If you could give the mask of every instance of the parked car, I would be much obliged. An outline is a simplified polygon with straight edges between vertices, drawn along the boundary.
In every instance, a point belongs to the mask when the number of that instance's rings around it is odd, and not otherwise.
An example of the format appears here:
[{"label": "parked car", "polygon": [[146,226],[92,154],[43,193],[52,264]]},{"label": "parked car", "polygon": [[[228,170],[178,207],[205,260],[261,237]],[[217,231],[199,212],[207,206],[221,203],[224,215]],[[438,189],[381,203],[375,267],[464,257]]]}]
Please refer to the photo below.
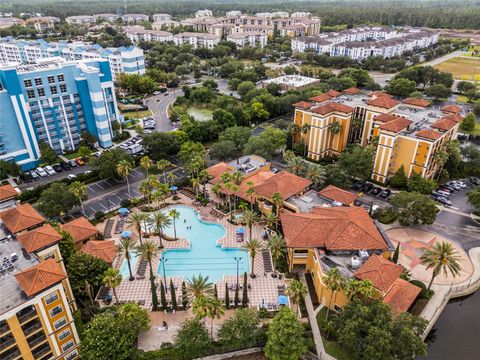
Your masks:
[{"label": "parked car", "polygon": [[367,183],[362,187],[361,191],[367,194],[371,192],[373,190],[374,186],[374,185],[370,183]]},{"label": "parked car", "polygon": [[63,170],[67,171],[71,169],[72,168],[69,162],[64,162],[59,165],[61,166]]},{"label": "parked car", "polygon": [[457,191],[461,190],[461,186],[459,184],[455,183],[452,181],[445,184],[447,185],[447,186],[452,188]]},{"label": "parked car", "polygon": [[451,201],[445,197],[441,197],[441,196],[436,198],[436,201],[444,205],[451,206]]},{"label": "parked car", "polygon": [[475,177],[470,177],[469,179],[472,184],[475,185],[480,185],[480,179],[479,179]]},{"label": "parked car", "polygon": [[386,189],[382,191],[379,196],[382,198],[386,200],[391,195],[392,191],[390,189]]},{"label": "parked car", "polygon": [[44,168],[48,175],[55,175],[56,173],[56,172],[53,168],[52,166],[48,165],[46,166],[44,167],[46,168]]},{"label": "parked car", "polygon": [[451,193],[454,193],[456,190],[452,187],[448,185],[444,184],[438,187],[444,189],[447,191]]},{"label": "parked car", "polygon": [[89,174],[93,172],[90,170],[87,170],[83,173],[85,174]]},{"label": "parked car", "polygon": [[450,195],[450,193],[439,188],[437,189],[435,189],[437,190],[433,192],[437,193],[440,194],[440,195],[448,198]]},{"label": "parked car", "polygon": [[63,169],[61,165],[59,164],[54,164],[56,165],[52,165],[53,169],[58,173],[63,171]]},{"label": "parked car", "polygon": [[81,166],[85,165],[85,161],[80,157],[79,157],[75,159],[75,162],[80,166]]},{"label": "parked car", "polygon": [[70,174],[66,177],[70,180],[75,179],[77,176],[74,174]]},{"label": "parked car", "polygon": [[356,183],[355,181],[351,187],[355,190],[359,190],[364,186],[365,182],[361,181],[356,181]]},{"label": "parked car", "polygon": [[48,175],[48,174],[42,167],[38,167],[36,170],[37,174],[41,177],[47,177]]},{"label": "parked car", "polygon": [[39,178],[39,177],[38,173],[34,170],[31,170],[29,173],[33,180],[35,180]]},{"label": "parked car", "polygon": [[371,192],[371,195],[377,196],[378,195],[382,192],[382,189],[379,187],[374,187]]},{"label": "parked car", "polygon": [[93,153],[92,156],[95,157],[100,157],[101,156],[101,152],[98,151],[98,152]]},{"label": "parked car", "polygon": [[78,165],[75,160],[69,160],[69,163],[72,168],[78,166]]},{"label": "parked car", "polygon": [[460,186],[461,189],[464,189],[468,186],[465,183],[465,182],[457,180],[453,180],[455,181],[450,181],[453,183],[459,186]]}]

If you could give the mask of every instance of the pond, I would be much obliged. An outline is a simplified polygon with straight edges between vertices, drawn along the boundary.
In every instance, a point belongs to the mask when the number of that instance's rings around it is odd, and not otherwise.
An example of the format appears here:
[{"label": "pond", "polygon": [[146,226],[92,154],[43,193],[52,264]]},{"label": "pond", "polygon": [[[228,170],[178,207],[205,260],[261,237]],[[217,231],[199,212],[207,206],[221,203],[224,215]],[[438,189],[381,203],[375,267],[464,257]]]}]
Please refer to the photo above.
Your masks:
[{"label": "pond", "polygon": [[195,120],[200,121],[207,121],[212,119],[213,115],[213,111],[206,109],[194,107],[192,106],[193,107],[188,107],[187,112],[187,114],[195,119]]},{"label": "pond", "polygon": [[457,299],[451,300],[447,305],[427,337],[428,349],[428,356],[417,356],[415,360],[451,360],[455,359],[468,360],[476,360],[480,358],[480,345],[479,341],[480,325],[480,290],[469,296]]}]

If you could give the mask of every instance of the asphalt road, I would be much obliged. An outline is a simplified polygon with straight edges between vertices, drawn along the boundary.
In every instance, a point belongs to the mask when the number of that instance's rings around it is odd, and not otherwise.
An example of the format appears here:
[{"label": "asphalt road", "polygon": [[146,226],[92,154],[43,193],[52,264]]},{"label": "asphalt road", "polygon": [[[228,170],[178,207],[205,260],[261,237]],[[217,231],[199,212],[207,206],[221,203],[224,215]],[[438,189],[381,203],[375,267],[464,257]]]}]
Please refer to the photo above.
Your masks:
[{"label": "asphalt road", "polygon": [[54,175],[45,177],[26,183],[18,184],[18,188],[23,191],[24,191],[30,188],[36,187],[66,178],[68,175],[73,174],[77,175],[79,174],[83,174],[85,171],[90,170],[90,166],[86,164],[82,166],[77,166],[68,171],[63,171]]}]

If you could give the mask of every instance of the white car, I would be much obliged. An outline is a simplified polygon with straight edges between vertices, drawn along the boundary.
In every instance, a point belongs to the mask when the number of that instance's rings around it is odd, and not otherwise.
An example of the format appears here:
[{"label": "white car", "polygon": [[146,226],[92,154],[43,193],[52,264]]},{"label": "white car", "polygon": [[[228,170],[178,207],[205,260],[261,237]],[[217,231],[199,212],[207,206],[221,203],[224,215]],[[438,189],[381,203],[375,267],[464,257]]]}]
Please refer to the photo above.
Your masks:
[{"label": "white car", "polygon": [[465,182],[459,181],[453,181],[451,182],[461,187],[461,189],[465,189],[467,186]]},{"label": "white car", "polygon": [[77,178],[76,177],[76,175],[74,174],[70,174],[66,177],[70,180]]},{"label": "white car", "polygon": [[56,173],[56,172],[53,168],[52,166],[48,165],[49,166],[45,166],[44,170],[45,168],[45,170],[48,174],[49,175],[55,175]]},{"label": "white car", "polygon": [[42,167],[38,167],[36,170],[37,174],[41,177],[47,177],[48,175],[48,174]]}]

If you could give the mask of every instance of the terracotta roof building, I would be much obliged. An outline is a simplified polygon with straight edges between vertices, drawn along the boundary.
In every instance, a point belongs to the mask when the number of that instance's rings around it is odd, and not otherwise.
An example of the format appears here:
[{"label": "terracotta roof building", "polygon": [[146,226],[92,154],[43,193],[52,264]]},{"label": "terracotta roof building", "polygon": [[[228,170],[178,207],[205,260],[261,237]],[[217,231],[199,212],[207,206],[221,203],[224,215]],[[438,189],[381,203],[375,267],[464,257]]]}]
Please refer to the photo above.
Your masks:
[{"label": "terracotta roof building", "polygon": [[409,127],[412,123],[412,121],[404,118],[402,117],[395,117],[395,118],[385,123],[380,126],[380,129],[397,133]]},{"label": "terracotta roof building", "polygon": [[45,221],[44,217],[37,212],[30,203],[26,203],[0,213],[0,218],[3,222],[10,232],[15,233],[28,229],[32,228],[41,224]]},{"label": "terracotta roof building", "polygon": [[385,295],[383,299],[383,303],[389,304],[393,311],[399,313],[408,311],[414,302],[421,291],[420,288],[400,278],[397,278],[392,285]]},{"label": "terracotta roof building", "polygon": [[54,259],[50,259],[16,274],[15,277],[20,286],[27,296],[30,297],[62,281],[66,276],[60,265],[58,265]]},{"label": "terracotta roof building", "polygon": [[447,131],[451,129],[457,125],[457,122],[448,118],[442,118],[438,120],[433,124],[431,126],[432,128],[437,129],[444,131]]},{"label": "terracotta roof building", "polygon": [[416,134],[417,137],[423,138],[431,140],[438,140],[442,135],[439,133],[435,131],[427,129],[425,129],[418,131]]},{"label": "terracotta roof building", "polygon": [[399,104],[400,102],[393,99],[388,96],[378,96],[367,102],[368,105],[386,109],[390,109]]},{"label": "terracotta roof building", "polygon": [[304,109],[308,109],[313,106],[315,105],[309,102],[304,101],[300,101],[300,102],[295,103],[291,106],[298,107]]},{"label": "terracotta roof building", "polygon": [[44,248],[52,245],[56,243],[62,239],[62,237],[55,229],[51,224],[45,224],[28,232],[23,233],[17,236],[17,239],[24,247],[29,253],[35,252]]},{"label": "terracotta roof building", "polygon": [[430,106],[430,102],[428,100],[415,98],[408,98],[403,101],[404,104],[415,106],[418,107],[426,107]]},{"label": "terracotta roof building", "polygon": [[114,240],[106,241],[101,241],[90,240],[86,244],[82,246],[81,251],[101,259],[105,261],[111,265],[113,262],[117,254],[117,247]]},{"label": "terracotta roof building", "polygon": [[281,194],[283,200],[285,200],[303,191],[313,183],[310,180],[303,178],[286,171],[282,171],[257,184],[254,188],[256,194],[264,198],[269,199],[277,192]]},{"label": "terracotta roof building", "polygon": [[361,90],[355,87],[350,87],[352,88],[348,88],[342,91],[342,93],[346,94],[350,94],[352,95],[361,93]]},{"label": "terracotta roof building", "polygon": [[447,105],[443,107],[442,106],[441,111],[449,113],[459,114],[462,110],[461,107],[460,107],[456,105]]},{"label": "terracotta roof building", "polygon": [[71,235],[78,248],[80,248],[82,244],[89,240],[98,234],[99,232],[96,227],[89,222],[85,217],[80,217],[62,225],[62,229],[67,232]]},{"label": "terracotta roof building", "polygon": [[373,254],[355,273],[355,277],[363,280],[368,279],[372,282],[375,287],[384,293],[388,290],[403,271],[402,267],[380,256]]},{"label": "terracotta roof building", "polygon": [[332,185],[330,185],[320,191],[319,194],[320,195],[330,200],[339,202],[345,205],[349,205],[353,203],[358,197],[358,195],[345,190],[344,190]]},{"label": "terracotta roof building", "polygon": [[0,186],[0,202],[2,202],[10,200],[15,198],[18,194],[14,187],[12,185],[8,184],[6,185]]},{"label": "terracotta roof building", "polygon": [[221,177],[224,173],[229,172],[234,170],[234,167],[224,162],[220,162],[212,166],[207,169],[208,174],[214,179]]}]

